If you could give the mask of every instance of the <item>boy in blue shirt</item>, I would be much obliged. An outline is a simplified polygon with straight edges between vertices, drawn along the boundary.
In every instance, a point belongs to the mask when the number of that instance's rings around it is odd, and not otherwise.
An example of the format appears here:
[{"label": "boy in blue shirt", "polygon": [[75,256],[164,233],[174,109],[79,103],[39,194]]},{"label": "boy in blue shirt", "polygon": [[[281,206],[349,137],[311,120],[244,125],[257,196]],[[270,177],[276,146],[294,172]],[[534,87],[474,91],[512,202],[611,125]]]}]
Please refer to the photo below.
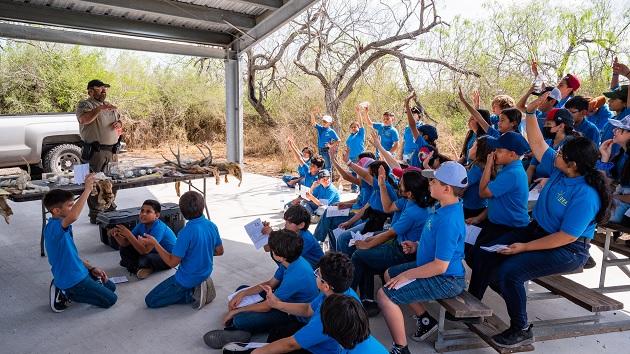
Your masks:
[{"label": "boy in blue shirt", "polygon": [[161,205],[158,201],[149,199],[144,201],[141,208],[139,216],[139,222],[132,231],[131,231],[123,225],[118,225],[114,228],[110,230],[110,235],[115,238],[120,247],[121,265],[126,268],[130,273],[134,274],[140,279],[144,279],[154,272],[169,269],[171,268],[160,257],[155,248],[148,244],[141,242],[140,238],[146,235],[152,235],[167,252],[171,252],[176,242],[176,238],[174,233],[169,226],[160,220]]},{"label": "boy in blue shirt", "polygon": [[[228,304],[229,311],[224,318],[225,330],[213,330],[204,335],[204,340],[207,345],[215,349],[219,349],[231,342],[247,342],[252,334],[267,332],[272,328],[300,320],[285,312],[277,310],[270,305],[269,300],[241,307],[239,306],[244,297],[258,294],[268,289],[267,298],[274,297],[288,303],[302,303],[311,301],[318,295],[318,290],[311,265],[301,256],[304,242],[295,232],[284,229],[270,232],[268,243],[272,259],[278,264],[278,268],[273,277],[266,281],[251,287],[244,286],[237,289],[237,293]],[[273,295],[270,294],[273,289]]]},{"label": "boy in blue shirt", "polygon": [[[295,205],[288,208],[284,213],[283,217],[285,221],[284,229],[294,232],[300,236],[304,242],[301,256],[308,261],[314,270],[318,266],[319,261],[324,254],[320,245],[309,230],[311,215],[302,205]],[[268,222],[264,222],[262,233],[268,236],[272,231],[272,230]],[[270,249],[268,244],[264,246],[265,251],[269,252]]]},{"label": "boy in blue shirt", "polygon": [[[523,136],[515,132],[507,132],[495,140],[491,140],[496,150],[488,155],[486,163],[479,185],[479,197],[488,199],[488,208],[478,216],[466,219],[466,223],[475,224],[482,229],[473,248],[466,249],[467,263],[474,262],[470,257],[478,247],[509,231],[527,226],[529,222],[528,203],[529,191],[527,174],[519,158],[529,150],[529,145]],[[491,182],[492,172],[496,165],[503,166]]]},{"label": "boy in blue shirt", "polygon": [[[366,113],[364,117],[370,126],[371,126],[377,131],[381,141],[382,147],[393,155],[394,157],[399,145],[399,134],[397,130],[393,125],[395,118],[394,114],[387,111],[383,113],[382,118],[383,122],[373,122]],[[378,158],[379,155],[378,149],[375,153]]]},{"label": "boy in blue shirt", "polygon": [[589,110],[589,100],[582,96],[575,96],[568,101],[564,106],[571,114],[573,116],[574,124],[574,130],[578,131],[585,137],[594,142],[598,148],[600,144],[600,132],[598,128],[586,118]]},{"label": "boy in blue shirt", "polygon": [[429,315],[424,304],[430,301],[457,296],[465,289],[465,272],[462,262],[464,251],[464,242],[466,231],[463,214],[463,206],[459,198],[467,184],[467,173],[465,168],[457,162],[450,161],[444,163],[436,170],[425,170],[421,173],[430,180],[430,196],[439,202],[440,208],[430,215],[423,229],[419,242],[405,241],[402,246],[405,253],[416,253],[416,261],[403,264],[389,268],[385,274],[385,285],[379,291],[377,296],[378,302],[394,341],[391,353],[409,354],[404,326],[404,316],[399,305],[408,304],[415,313],[417,329],[413,337],[417,340],[424,340],[437,329],[437,321]]},{"label": "boy in blue shirt", "polygon": [[[410,125],[406,125],[403,135],[403,146],[401,156],[402,161],[409,164],[411,161],[412,154],[419,148],[416,144],[416,140],[411,129]],[[415,106],[411,108],[411,114],[413,119],[416,123],[415,126],[417,131],[423,124],[420,120],[421,111],[419,107]]]},{"label": "boy in blue shirt", "polygon": [[288,137],[287,141],[289,148],[298,162],[297,172],[299,176],[285,175],[281,178],[286,184],[289,188],[295,188],[295,184],[304,184],[304,180],[306,176],[309,172],[309,168],[311,164],[311,158],[314,156],[313,151],[310,147],[305,147],[300,151],[297,147],[292,137]]},{"label": "boy in blue shirt", "polygon": [[338,143],[340,139],[338,135],[335,130],[331,127],[333,120],[332,116],[326,115],[322,116],[321,124],[317,124],[316,120],[315,115],[319,113],[319,109],[317,108],[310,114],[311,120],[311,125],[317,129],[318,137],[318,149],[319,155],[323,158],[325,163],[324,168],[330,170],[331,170],[331,163],[329,151],[330,146]]},{"label": "boy in blue shirt", "polygon": [[53,189],[44,196],[43,203],[46,208],[52,215],[45,226],[44,233],[45,245],[53,277],[50,287],[50,305],[52,310],[57,313],[65,310],[71,301],[85,303],[104,308],[109,308],[117,302],[117,296],[114,292],[116,288],[103,270],[93,266],[80,258],[73,238],[72,225],[79,217],[94,184],[94,174],[89,174],[85,180],[85,188],[79,199],[75,203],[72,192],[57,189]]},{"label": "boy in blue shirt", "polygon": [[[352,263],[346,255],[336,252],[327,252],[321,260],[320,267],[315,271],[316,281],[320,293],[311,303],[288,303],[276,297],[269,287],[265,287],[267,298],[266,302],[274,308],[306,320],[291,325],[277,328],[271,332],[268,340],[269,344],[255,350],[251,353],[259,354],[305,352],[323,354],[338,354],[341,348],[337,342],[323,332],[323,325],[320,315],[321,308],[325,299],[333,294],[341,294],[351,296],[358,301],[358,296],[350,287],[353,271]],[[233,353],[228,351],[224,349],[224,353]]]},{"label": "boy in blue shirt", "polygon": [[389,353],[383,345],[370,334],[368,315],[367,312],[359,302],[351,296],[332,294],[325,299],[321,309],[321,317],[323,325],[323,332],[337,341],[342,348],[340,354],[387,354]]},{"label": "boy in blue shirt", "polygon": [[319,172],[318,176],[317,183],[313,185],[310,191],[307,191],[306,197],[309,199],[301,204],[308,210],[311,215],[315,214],[319,207],[327,205],[334,205],[340,201],[340,194],[336,187],[332,184],[331,177],[331,173],[325,169]]},{"label": "boy in blue shirt", "polygon": [[180,230],[172,252],[166,251],[154,236],[147,234],[141,239],[144,244],[155,248],[161,259],[170,267],[179,266],[175,274],[162,282],[147,294],[145,302],[149,308],[157,308],[175,304],[192,304],[193,308],[200,309],[213,300],[216,295],[213,283],[210,277],[213,269],[213,256],[221,256],[224,252],[222,243],[217,226],[203,215],[205,204],[204,197],[199,193],[192,190],[183,194],[179,201],[180,212],[188,221],[184,228]]}]

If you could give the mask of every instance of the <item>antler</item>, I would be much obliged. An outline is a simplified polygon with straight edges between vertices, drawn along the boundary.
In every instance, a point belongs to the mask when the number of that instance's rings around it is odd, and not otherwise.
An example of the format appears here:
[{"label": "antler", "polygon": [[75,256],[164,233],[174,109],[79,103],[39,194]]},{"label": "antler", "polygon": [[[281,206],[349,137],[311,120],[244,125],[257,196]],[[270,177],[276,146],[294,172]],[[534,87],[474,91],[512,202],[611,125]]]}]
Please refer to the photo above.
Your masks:
[{"label": "antler", "polygon": [[171,146],[169,146],[169,149],[170,151],[176,159],[176,162],[172,161],[168,159],[162,154],[161,155],[166,161],[166,162],[171,164],[180,168],[184,168],[181,163],[180,153],[180,149],[178,144],[177,149],[177,153],[174,152]]},{"label": "antler", "polygon": [[[203,157],[204,158],[195,163],[201,166],[209,166],[211,163],[212,165],[213,157],[210,145],[206,142],[202,143],[204,144],[198,144],[194,146],[199,150]],[[208,154],[205,154],[202,148],[202,147],[208,150]]]}]

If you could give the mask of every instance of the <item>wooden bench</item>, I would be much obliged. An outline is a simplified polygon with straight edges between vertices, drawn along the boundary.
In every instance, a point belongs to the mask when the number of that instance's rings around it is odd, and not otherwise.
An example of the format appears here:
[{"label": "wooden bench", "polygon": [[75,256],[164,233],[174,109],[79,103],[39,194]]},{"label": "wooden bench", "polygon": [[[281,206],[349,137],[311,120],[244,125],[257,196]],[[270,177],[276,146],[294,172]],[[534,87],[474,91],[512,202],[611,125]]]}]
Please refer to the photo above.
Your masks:
[{"label": "wooden bench", "polygon": [[[620,243],[613,241],[613,233],[617,232],[630,234],[630,228],[626,227],[622,225],[609,223],[609,224],[598,226],[598,232],[591,243],[602,249],[603,254],[600,266],[601,266],[599,285],[597,290],[604,293],[613,292],[619,292],[630,291],[630,285],[609,286],[605,286],[606,273],[608,267],[618,267],[626,276],[630,278],[630,269],[626,266],[630,265],[630,248],[624,243]],[[625,257],[618,258],[613,252],[621,255]]]},{"label": "wooden bench", "polygon": [[595,290],[589,288],[573,281],[561,275],[552,275],[532,280],[537,284],[539,284],[553,293],[561,296],[581,307],[591,312],[603,312],[623,309],[623,303],[613,299]]},{"label": "wooden bench", "polygon": [[[527,345],[509,349],[496,346],[490,337],[505,330],[509,327],[495,315],[493,315],[493,310],[469,293],[465,291],[463,293],[453,298],[437,300],[440,305],[439,324],[438,338],[435,344],[436,350],[440,352],[444,351],[463,350],[490,346],[500,353],[509,353],[529,351],[534,351],[533,345]],[[478,324],[468,323],[464,323],[469,327],[470,331],[467,331],[459,329],[444,329],[445,315],[447,312],[456,318],[482,318],[482,322]],[[471,335],[471,330],[475,335]]]}]

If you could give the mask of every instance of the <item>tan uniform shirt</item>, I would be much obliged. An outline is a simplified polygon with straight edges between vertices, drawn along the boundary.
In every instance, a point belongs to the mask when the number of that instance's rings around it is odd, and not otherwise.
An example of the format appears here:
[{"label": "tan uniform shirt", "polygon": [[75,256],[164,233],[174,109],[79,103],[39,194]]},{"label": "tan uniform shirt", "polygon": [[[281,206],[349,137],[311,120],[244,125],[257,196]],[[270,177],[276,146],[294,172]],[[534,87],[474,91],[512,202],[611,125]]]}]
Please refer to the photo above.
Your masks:
[{"label": "tan uniform shirt", "polygon": [[[100,112],[99,112],[95,120],[88,124],[80,124],[80,135],[83,141],[89,143],[98,142],[104,145],[112,145],[117,143],[118,137],[116,130],[111,127],[111,124],[120,119],[120,114],[115,110],[105,110]],[[76,113],[77,120],[84,113],[90,111],[104,103],[89,97],[88,99],[81,101],[77,104]]]}]

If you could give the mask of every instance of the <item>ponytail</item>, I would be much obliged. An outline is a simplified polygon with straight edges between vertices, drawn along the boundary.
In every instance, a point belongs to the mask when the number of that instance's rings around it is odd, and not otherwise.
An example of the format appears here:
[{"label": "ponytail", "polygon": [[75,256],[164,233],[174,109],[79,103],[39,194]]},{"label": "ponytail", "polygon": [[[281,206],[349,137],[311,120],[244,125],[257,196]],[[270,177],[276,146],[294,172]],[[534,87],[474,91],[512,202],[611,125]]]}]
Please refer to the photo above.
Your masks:
[{"label": "ponytail", "polygon": [[612,200],[610,188],[608,183],[603,173],[591,167],[584,175],[586,183],[595,189],[600,199],[600,208],[595,218],[596,222],[600,224],[606,223],[609,220],[611,212]]}]

